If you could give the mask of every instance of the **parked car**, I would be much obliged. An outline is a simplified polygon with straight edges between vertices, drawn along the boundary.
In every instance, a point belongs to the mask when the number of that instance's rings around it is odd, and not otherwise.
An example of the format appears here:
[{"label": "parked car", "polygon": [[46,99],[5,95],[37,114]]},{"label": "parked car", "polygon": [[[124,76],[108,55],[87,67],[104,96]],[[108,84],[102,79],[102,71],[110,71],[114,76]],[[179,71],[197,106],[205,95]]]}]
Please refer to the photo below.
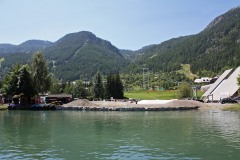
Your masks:
[{"label": "parked car", "polygon": [[239,103],[237,101],[230,98],[224,98],[220,100],[221,105],[222,104],[227,103]]}]

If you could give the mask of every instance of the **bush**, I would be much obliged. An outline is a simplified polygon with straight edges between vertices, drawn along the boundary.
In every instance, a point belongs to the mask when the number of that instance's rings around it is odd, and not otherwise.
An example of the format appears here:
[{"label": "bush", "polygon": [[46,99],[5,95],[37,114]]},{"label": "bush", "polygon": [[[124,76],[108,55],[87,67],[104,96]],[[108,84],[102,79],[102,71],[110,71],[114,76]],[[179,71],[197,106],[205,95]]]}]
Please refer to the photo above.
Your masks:
[{"label": "bush", "polygon": [[179,84],[177,95],[178,93],[178,98],[181,98],[179,99],[184,98],[188,98],[192,96],[192,92],[191,85],[189,83],[183,82],[184,83],[180,83],[180,86]]},{"label": "bush", "polygon": [[0,110],[5,110],[9,107],[6,105],[1,105],[0,103]]}]

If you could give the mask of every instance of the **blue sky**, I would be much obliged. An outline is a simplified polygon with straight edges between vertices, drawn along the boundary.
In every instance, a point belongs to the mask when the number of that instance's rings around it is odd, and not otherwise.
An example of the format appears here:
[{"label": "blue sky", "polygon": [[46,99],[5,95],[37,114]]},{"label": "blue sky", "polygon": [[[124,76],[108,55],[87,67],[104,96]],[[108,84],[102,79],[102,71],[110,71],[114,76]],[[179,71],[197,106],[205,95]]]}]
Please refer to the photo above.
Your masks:
[{"label": "blue sky", "polygon": [[195,34],[201,31],[215,18],[233,8],[240,6],[240,0],[0,0],[0,43],[4,43],[19,44],[27,40],[33,39],[48,40],[54,42],[66,34],[81,31],[89,31],[101,38],[109,41],[118,48],[135,50],[151,44],[158,44],[169,39],[181,36]]}]

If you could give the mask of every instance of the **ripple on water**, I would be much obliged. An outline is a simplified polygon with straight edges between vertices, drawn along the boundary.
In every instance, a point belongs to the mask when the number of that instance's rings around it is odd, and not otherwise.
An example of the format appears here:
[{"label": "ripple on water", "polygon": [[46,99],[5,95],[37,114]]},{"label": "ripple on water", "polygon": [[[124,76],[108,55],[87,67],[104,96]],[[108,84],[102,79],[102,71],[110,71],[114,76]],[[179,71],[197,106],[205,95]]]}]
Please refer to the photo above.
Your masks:
[{"label": "ripple on water", "polygon": [[[1,150],[0,153],[0,159],[25,159],[23,160],[30,159],[55,159],[59,160],[64,158],[55,158],[59,156],[58,155],[59,150],[48,150],[42,151],[31,153],[23,149],[24,150],[18,149],[11,149],[7,150]],[[10,146],[13,148],[19,148],[19,146]]]},{"label": "ripple on water", "polygon": [[95,158],[100,159],[110,159],[127,160],[131,159],[132,160],[137,160],[156,159],[160,159],[169,160],[173,159],[188,160],[198,160],[202,158],[194,157],[186,157],[184,154],[184,153],[173,154],[169,152],[162,150],[158,148],[148,148],[141,146],[136,146],[132,145],[134,146],[119,146],[119,147],[114,149],[113,153],[92,152],[88,154],[90,154],[95,156]]},{"label": "ripple on water", "polygon": [[[43,122],[39,116],[40,112],[16,112],[5,112],[4,120],[0,124],[0,159],[105,159],[135,159],[139,160],[144,159],[162,159],[167,160],[178,159],[182,160],[215,159],[221,160],[230,159],[238,159],[240,156],[240,122],[238,113],[224,112],[221,111],[215,112],[208,111],[169,112],[91,112],[46,112]],[[46,124],[41,128],[37,126],[42,126],[42,123]],[[11,117],[6,115],[11,113]],[[10,123],[13,121],[18,123]]]}]

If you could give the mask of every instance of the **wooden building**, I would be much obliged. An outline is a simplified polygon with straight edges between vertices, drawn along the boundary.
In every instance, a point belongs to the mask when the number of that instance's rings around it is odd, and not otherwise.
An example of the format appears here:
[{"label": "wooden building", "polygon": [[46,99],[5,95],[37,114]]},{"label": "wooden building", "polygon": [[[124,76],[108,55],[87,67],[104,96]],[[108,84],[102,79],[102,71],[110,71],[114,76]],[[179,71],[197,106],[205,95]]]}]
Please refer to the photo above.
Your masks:
[{"label": "wooden building", "polygon": [[54,94],[46,96],[46,101],[45,99],[46,103],[58,102],[63,104],[71,102],[73,97],[72,96],[71,94]]}]

